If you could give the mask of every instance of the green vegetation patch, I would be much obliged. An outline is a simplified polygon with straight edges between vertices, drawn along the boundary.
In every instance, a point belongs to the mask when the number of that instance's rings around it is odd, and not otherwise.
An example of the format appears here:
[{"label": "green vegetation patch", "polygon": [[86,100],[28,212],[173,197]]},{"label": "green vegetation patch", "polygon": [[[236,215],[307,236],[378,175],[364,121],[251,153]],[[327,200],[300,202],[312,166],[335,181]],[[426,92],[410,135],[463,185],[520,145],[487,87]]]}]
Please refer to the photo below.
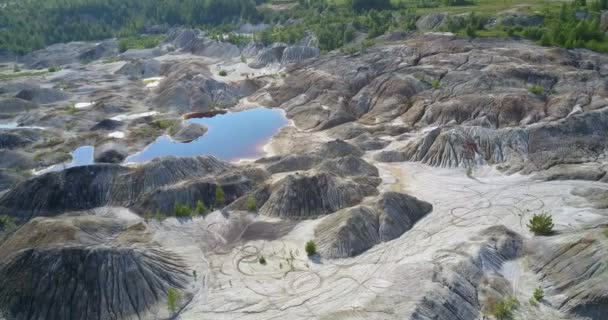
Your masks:
[{"label": "green vegetation patch", "polygon": [[135,36],[123,38],[119,39],[119,51],[124,52],[130,49],[142,49],[153,48],[157,46],[164,40],[165,36],[163,35],[150,35],[148,36]]}]

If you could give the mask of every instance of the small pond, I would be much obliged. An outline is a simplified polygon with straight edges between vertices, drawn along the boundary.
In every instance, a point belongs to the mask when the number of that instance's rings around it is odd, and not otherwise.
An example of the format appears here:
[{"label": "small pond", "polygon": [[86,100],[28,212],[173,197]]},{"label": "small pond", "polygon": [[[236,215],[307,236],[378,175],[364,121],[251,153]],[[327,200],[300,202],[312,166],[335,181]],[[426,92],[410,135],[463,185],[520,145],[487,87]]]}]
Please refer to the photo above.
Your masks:
[{"label": "small pond", "polygon": [[71,162],[68,162],[54,165],[44,169],[33,172],[37,175],[43,174],[49,172],[60,171],[68,168],[93,164],[94,160],[94,146],[83,146],[74,150],[71,154],[72,158]]},{"label": "small pond", "polygon": [[182,143],[174,141],[166,136],[159,137],[156,141],[147,146],[143,151],[127,158],[125,163],[139,163],[148,161],[158,157],[167,156],[189,157],[193,156],[210,155],[229,161],[235,161],[240,159],[257,158],[264,154],[262,148],[280,129],[289,123],[282,110],[259,107],[243,111],[223,114],[208,118],[199,118],[186,120],[207,126],[208,130],[205,135],[189,143]]}]

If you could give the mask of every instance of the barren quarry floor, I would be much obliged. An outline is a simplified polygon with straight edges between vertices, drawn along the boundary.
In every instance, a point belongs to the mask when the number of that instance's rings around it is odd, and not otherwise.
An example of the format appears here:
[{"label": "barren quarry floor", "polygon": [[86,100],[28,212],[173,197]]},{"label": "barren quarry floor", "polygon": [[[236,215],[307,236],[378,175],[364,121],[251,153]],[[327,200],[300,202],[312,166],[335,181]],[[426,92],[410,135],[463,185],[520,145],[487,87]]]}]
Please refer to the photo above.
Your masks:
[{"label": "barren quarry floor", "polygon": [[[378,164],[383,181],[381,188],[410,194],[433,203],[433,211],[400,238],[376,246],[356,258],[333,260],[323,259],[310,261],[300,244],[313,237],[313,228],[324,220],[303,222],[281,239],[245,242],[228,251],[211,254],[208,258],[211,274],[206,292],[197,297],[184,311],[182,319],[280,319],[287,316],[299,319],[340,319],[342,315],[348,318],[398,319],[405,311],[390,303],[383,303],[378,297],[390,295],[395,286],[404,287],[414,296],[423,294],[428,288],[415,287],[405,279],[396,279],[398,269],[406,267],[409,277],[415,277],[418,272],[424,272],[418,264],[430,264],[434,256],[443,251],[454,250],[453,245],[465,241],[483,229],[496,225],[504,225],[521,234],[531,236],[526,224],[533,214],[542,211],[552,212],[558,232],[594,227],[605,220],[606,211],[589,209],[585,200],[569,193],[575,187],[605,186],[601,183],[577,181],[538,182],[521,175],[506,176],[488,168],[479,168],[472,177],[467,177],[463,169],[440,169],[414,163]],[[519,297],[527,295],[538,285],[531,277],[526,261],[517,263],[509,276]],[[179,237],[182,233],[189,240],[188,227],[171,227],[170,237]],[[556,319],[557,313],[547,313],[542,319]],[[258,264],[258,256],[266,257],[267,265]]]}]

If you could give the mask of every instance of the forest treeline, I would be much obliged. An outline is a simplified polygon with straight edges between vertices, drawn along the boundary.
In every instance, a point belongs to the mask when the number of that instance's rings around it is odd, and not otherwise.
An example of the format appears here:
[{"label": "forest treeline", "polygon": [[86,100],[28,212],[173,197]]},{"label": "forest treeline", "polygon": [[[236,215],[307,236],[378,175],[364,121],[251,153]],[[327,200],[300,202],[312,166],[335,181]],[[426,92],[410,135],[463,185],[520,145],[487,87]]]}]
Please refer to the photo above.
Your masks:
[{"label": "forest treeline", "polygon": [[144,26],[158,24],[199,26],[204,25],[215,25],[240,20],[255,21],[261,19],[254,0],[20,0],[18,1],[8,1],[4,4],[0,3],[0,49],[22,54],[54,43],[84,40],[95,40],[113,37],[127,37],[136,35]]},{"label": "forest treeline", "polygon": [[[8,1],[4,4],[0,1],[0,50],[23,54],[50,44],[63,42],[97,40],[115,37],[120,38],[121,49],[156,46],[162,37],[140,37],[147,27],[156,25],[177,26],[186,26],[204,29],[216,38],[242,45],[252,39],[231,33],[235,27],[244,22],[258,23],[263,22],[272,26],[264,31],[254,35],[255,41],[267,44],[276,42],[297,43],[310,34],[314,34],[319,48],[324,52],[340,48],[347,51],[358,50],[353,43],[359,48],[372,45],[376,37],[392,31],[411,31],[416,29],[416,22],[419,17],[413,8],[406,6],[404,1],[377,0],[297,0],[289,10],[268,10],[266,4],[274,2],[286,3],[284,0],[67,0],[30,0]],[[561,9],[543,12],[543,22],[540,26],[528,27],[515,26],[486,29],[493,17],[486,15],[473,14],[446,24],[445,30],[469,37],[486,36],[513,36],[537,40],[541,45],[571,48],[582,47],[608,53],[608,40],[600,28],[600,12],[608,8],[608,0],[575,0],[562,5]],[[474,5],[476,0],[418,0],[425,5],[448,6]],[[355,41],[360,34],[366,36],[361,40]]]}]

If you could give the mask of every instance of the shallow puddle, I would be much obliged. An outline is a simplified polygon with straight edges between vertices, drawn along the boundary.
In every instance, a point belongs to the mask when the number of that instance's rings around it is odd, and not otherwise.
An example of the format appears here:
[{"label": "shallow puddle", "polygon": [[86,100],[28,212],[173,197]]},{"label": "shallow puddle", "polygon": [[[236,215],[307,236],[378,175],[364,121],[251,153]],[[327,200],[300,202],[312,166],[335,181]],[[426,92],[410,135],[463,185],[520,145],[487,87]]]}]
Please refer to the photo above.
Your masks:
[{"label": "shallow puddle", "polygon": [[231,161],[261,157],[264,153],[262,148],[280,129],[289,123],[282,110],[265,108],[261,107],[239,112],[228,113],[208,118],[191,119],[187,121],[202,124],[208,128],[208,132],[200,138],[188,143],[177,142],[166,136],[159,137],[156,141],[149,145],[141,152],[127,158],[125,162],[130,163],[138,163],[148,161],[158,157],[167,156],[189,157],[194,156],[211,155],[224,160]]}]

